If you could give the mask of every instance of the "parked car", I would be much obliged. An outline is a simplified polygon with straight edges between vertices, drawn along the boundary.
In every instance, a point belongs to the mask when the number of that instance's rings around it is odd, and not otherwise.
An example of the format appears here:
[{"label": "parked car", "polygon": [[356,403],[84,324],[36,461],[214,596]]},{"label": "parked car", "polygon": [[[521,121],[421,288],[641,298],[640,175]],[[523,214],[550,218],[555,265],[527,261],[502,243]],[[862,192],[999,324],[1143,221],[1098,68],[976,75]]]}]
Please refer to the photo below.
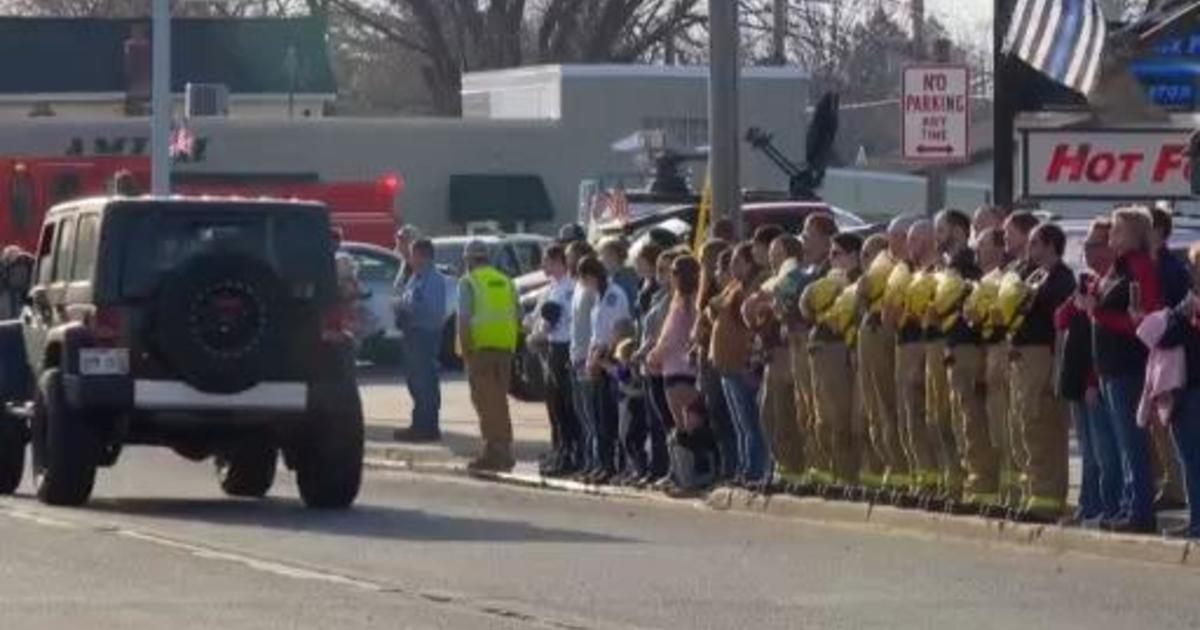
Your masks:
[{"label": "parked car", "polygon": [[[393,303],[396,293],[394,287],[395,281],[402,265],[402,259],[394,251],[371,244],[358,242],[343,242],[339,251],[352,257],[357,266],[358,280],[368,295],[364,298],[376,328],[364,334],[359,357],[374,363],[389,364],[397,363],[402,357],[403,340],[401,331],[396,327]],[[446,317],[443,327],[443,337],[441,363],[447,367],[456,368],[461,366],[461,360],[457,357],[454,344],[455,336],[454,317],[457,307],[457,282],[447,276],[446,307]]]}]

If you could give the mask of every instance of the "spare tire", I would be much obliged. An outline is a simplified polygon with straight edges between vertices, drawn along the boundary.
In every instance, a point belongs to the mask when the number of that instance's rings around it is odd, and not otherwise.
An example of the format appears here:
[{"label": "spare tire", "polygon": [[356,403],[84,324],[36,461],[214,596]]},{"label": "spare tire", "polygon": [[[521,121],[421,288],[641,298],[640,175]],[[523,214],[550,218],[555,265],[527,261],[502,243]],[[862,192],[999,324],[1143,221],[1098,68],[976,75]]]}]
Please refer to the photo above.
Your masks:
[{"label": "spare tire", "polygon": [[240,392],[260,382],[285,359],[286,343],[291,329],[284,283],[266,262],[249,255],[231,252],[207,252],[188,258],[163,279],[156,300],[152,325],[156,349],[161,359],[186,382],[201,391],[226,394]]}]

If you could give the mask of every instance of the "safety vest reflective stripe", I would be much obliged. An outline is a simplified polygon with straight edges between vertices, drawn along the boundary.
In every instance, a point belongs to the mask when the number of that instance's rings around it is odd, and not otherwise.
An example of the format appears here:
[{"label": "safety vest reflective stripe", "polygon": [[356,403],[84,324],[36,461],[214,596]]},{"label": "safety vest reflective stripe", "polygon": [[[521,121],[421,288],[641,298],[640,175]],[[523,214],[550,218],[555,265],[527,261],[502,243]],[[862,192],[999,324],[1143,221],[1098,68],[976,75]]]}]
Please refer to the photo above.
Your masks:
[{"label": "safety vest reflective stripe", "polygon": [[512,281],[502,273],[491,267],[482,267],[471,271],[467,278],[472,294],[472,314],[469,322],[471,342],[474,350],[493,350],[512,351],[516,349],[519,332],[517,322],[517,305],[514,300]]}]

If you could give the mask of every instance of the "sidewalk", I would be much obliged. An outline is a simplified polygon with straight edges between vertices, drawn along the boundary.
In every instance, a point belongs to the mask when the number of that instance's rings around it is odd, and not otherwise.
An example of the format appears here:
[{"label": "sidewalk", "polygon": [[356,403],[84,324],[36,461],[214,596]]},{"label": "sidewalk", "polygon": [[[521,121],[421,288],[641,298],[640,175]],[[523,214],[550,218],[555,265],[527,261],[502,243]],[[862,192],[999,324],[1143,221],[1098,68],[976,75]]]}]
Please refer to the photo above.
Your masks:
[{"label": "sidewalk", "polygon": [[[441,420],[442,442],[435,444],[404,444],[393,441],[392,433],[397,428],[408,426],[412,405],[403,381],[403,375],[395,371],[370,371],[360,372],[359,381],[367,427],[367,456],[437,468],[464,467],[466,462],[478,454],[482,444],[477,416],[471,403],[465,377],[460,374],[443,374]],[[535,470],[537,458],[550,449],[550,432],[545,406],[541,403],[525,403],[510,399],[510,409],[513,421],[515,455],[522,470],[528,466]]]},{"label": "sidewalk", "polygon": [[[474,475],[480,478],[510,485],[684,505],[723,511],[741,512],[842,527],[865,527],[888,533],[963,540],[1057,553],[1073,552],[1112,558],[1200,568],[1200,543],[1157,536],[1130,536],[1077,528],[1018,524],[1010,522],[895,508],[888,506],[776,495],[768,496],[721,488],[698,500],[672,500],[659,493],[613,486],[593,486],[570,480],[545,478],[538,473],[537,457],[549,449],[550,433],[543,403],[524,403],[510,399],[518,466],[510,473]],[[391,436],[396,427],[407,426],[411,405],[400,373],[366,372],[359,378],[367,424],[367,466],[378,468],[466,474],[466,462],[477,454],[481,443],[476,415],[471,405],[465,379],[459,374],[444,375],[442,386],[442,440],[439,444],[419,445],[396,443]],[[1185,522],[1186,512],[1159,513],[1162,529]],[[1071,460],[1072,498],[1078,493],[1079,457],[1072,443]]]}]

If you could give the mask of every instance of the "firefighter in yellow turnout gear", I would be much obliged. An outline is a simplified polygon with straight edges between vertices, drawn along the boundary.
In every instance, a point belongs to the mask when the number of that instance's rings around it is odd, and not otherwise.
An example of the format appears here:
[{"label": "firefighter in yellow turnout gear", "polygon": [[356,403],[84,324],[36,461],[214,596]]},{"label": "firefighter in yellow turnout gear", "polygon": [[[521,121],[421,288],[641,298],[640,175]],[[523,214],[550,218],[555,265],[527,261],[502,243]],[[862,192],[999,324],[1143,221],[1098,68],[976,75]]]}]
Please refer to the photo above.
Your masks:
[{"label": "firefighter in yellow turnout gear", "polygon": [[[890,274],[885,297],[884,319],[897,328],[896,368],[897,398],[900,419],[898,423],[910,470],[910,488],[914,493],[929,495],[935,490],[939,475],[926,420],[926,352],[923,322],[936,287],[933,276],[928,273],[936,261],[932,226],[928,221],[921,220],[910,226],[907,243],[909,258],[908,264],[897,265]],[[901,502],[908,503],[908,497],[897,497]]]},{"label": "firefighter in yellow turnout gear", "polygon": [[911,483],[909,463],[899,429],[896,381],[896,327],[883,317],[889,277],[897,266],[902,266],[907,249],[907,232],[912,220],[906,217],[899,217],[890,223],[886,237],[886,250],[875,255],[864,244],[863,262],[867,269],[857,285],[864,313],[859,330],[857,348],[857,363],[862,405],[868,425],[869,451],[881,464],[884,486],[895,491],[905,491]]},{"label": "firefighter in yellow turnout gear", "polygon": [[[970,224],[967,215],[955,210],[948,210],[939,215],[936,227],[939,243],[948,264],[939,281],[936,303],[938,323],[946,338],[946,373],[949,381],[952,419],[956,444],[966,474],[962,497],[949,497],[954,500],[948,507],[955,512],[972,513],[999,504],[998,485],[999,468],[997,452],[993,444],[987,408],[987,354],[979,327],[971,322],[979,322],[978,311],[972,316],[967,315],[968,307],[977,309],[980,301],[986,294],[977,290],[982,273],[977,262],[979,256],[968,247]],[[988,251],[989,256],[997,256],[1000,250]]]},{"label": "firefighter in yellow turnout gear", "polygon": [[821,451],[827,453],[832,467],[833,483],[829,491],[836,493],[857,487],[862,481],[863,451],[866,426],[856,412],[856,384],[851,348],[857,333],[858,289],[856,285],[860,271],[861,238],[851,234],[839,234],[834,237],[831,253],[831,269],[828,274],[808,287],[802,297],[802,307],[815,324],[810,337],[809,350],[816,414],[815,437],[822,444]]}]

